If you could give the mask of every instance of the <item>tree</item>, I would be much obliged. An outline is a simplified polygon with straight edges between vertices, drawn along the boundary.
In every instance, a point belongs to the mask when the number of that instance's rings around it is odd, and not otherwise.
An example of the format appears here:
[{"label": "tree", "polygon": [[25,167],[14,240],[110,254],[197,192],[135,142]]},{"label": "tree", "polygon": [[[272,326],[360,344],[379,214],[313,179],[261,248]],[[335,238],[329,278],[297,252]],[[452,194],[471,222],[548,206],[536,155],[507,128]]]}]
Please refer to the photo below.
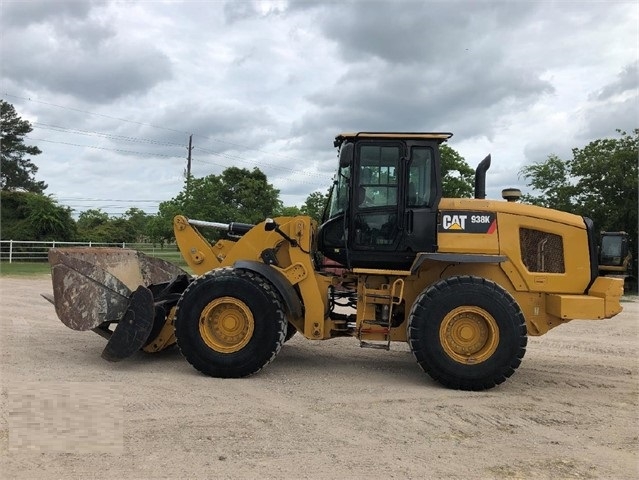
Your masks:
[{"label": "tree", "polygon": [[109,219],[108,214],[100,209],[90,209],[80,213],[77,223],[78,233],[81,240],[99,241],[93,237],[93,231],[102,225],[108,223]]},{"label": "tree", "polygon": [[639,155],[639,129],[635,129],[632,134],[618,130],[619,138],[609,138],[596,140],[581,148],[572,148],[573,159],[563,160],[555,155],[550,155],[546,161],[524,167],[520,173],[539,194],[532,194],[525,196],[525,200],[532,203],[590,217],[600,231],[626,231],[629,235],[633,257],[637,259],[638,189],[639,185],[637,159]]},{"label": "tree", "polygon": [[[190,218],[226,223],[235,222],[254,224],[274,215],[281,207],[278,190],[268,183],[266,175],[257,168],[252,170],[229,167],[223,171],[221,175],[211,175],[201,178],[190,178],[188,193],[185,189],[172,199],[160,204],[158,215],[150,221],[149,230],[154,243],[173,240],[173,217],[179,213]],[[202,229],[202,233],[211,241],[220,238],[220,231],[208,229]]]},{"label": "tree", "polygon": [[129,228],[133,234],[135,241],[140,242],[146,241],[150,235],[147,233],[150,217],[147,213],[140,209],[135,207],[131,207],[125,212],[123,216],[127,223]]},{"label": "tree", "polygon": [[304,204],[301,208],[301,212],[303,215],[307,215],[319,222],[322,220],[322,216],[326,205],[328,200],[328,193],[324,194],[320,192],[312,192],[306,199]]},{"label": "tree", "polygon": [[23,189],[35,193],[42,193],[47,187],[46,183],[33,179],[38,169],[27,156],[34,156],[42,153],[38,147],[25,145],[23,137],[32,131],[31,124],[18,116],[13,106],[1,99],[0,102],[0,189],[7,190]]},{"label": "tree", "polygon": [[116,218],[109,218],[109,221],[95,228],[92,232],[89,240],[107,243],[132,243],[137,240],[135,232],[129,227],[129,224],[126,219],[114,217]]},{"label": "tree", "polygon": [[577,179],[575,198],[575,202],[579,207],[579,213],[591,216],[602,230],[626,230],[630,235],[633,242],[637,240],[638,206],[638,185],[639,129],[634,129],[634,136],[618,130],[620,139],[601,139],[592,142],[582,149],[572,149],[573,159],[570,163],[571,175]]},{"label": "tree", "polygon": [[441,145],[440,150],[441,162],[440,166],[442,179],[443,197],[450,198],[469,198],[473,196],[474,192],[474,171],[460,154],[451,147],[447,145]]},{"label": "tree", "polygon": [[522,202],[565,211],[574,211],[576,207],[574,203],[576,191],[575,185],[571,184],[570,165],[552,153],[544,162],[539,162],[523,167],[520,172],[520,176],[522,176],[530,181],[529,185],[536,191],[543,192],[543,195],[539,196],[528,194],[522,195]]},{"label": "tree", "polygon": [[292,217],[296,216],[303,215],[300,208],[296,206],[286,206],[280,205],[274,215],[277,216]]},{"label": "tree", "polygon": [[58,205],[56,201],[49,197],[38,193],[17,191],[0,191],[0,237],[4,239],[39,241],[55,240],[60,241],[71,241],[75,239],[76,231],[76,225],[72,217],[70,208]]},{"label": "tree", "polygon": [[[279,198],[279,191],[269,184],[266,175],[256,167],[251,171],[231,166],[223,171],[220,179],[222,187],[220,193],[223,201],[230,210],[229,215],[224,221],[239,221],[249,223],[257,223],[274,214],[280,203]],[[238,214],[240,218],[233,218]]]},{"label": "tree", "polygon": [[[132,228],[130,218],[124,217],[111,217],[100,209],[90,209],[80,213],[77,223],[79,236],[79,240],[86,241],[108,243],[133,243],[139,238],[136,230]],[[138,209],[130,209],[127,213],[133,210],[136,215],[140,212]]]}]

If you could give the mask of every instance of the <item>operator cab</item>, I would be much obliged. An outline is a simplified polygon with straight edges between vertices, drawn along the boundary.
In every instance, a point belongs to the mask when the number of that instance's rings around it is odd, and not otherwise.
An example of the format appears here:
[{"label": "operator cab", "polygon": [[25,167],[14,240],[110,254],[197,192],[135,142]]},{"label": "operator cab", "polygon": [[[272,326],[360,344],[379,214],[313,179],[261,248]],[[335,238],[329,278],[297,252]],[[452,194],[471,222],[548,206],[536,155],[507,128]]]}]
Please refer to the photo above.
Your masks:
[{"label": "operator cab", "polygon": [[631,257],[629,253],[628,236],[626,232],[621,231],[619,232],[601,232],[601,244],[599,252],[599,263],[600,267],[616,267],[621,270],[626,269],[630,263]]},{"label": "operator cab", "polygon": [[336,137],[334,145],[339,149],[339,166],[336,178],[329,197],[329,205],[318,234],[318,248],[325,256],[350,268],[408,269],[415,258],[417,252],[435,252],[437,248],[437,211],[442,192],[439,145],[451,137],[452,133],[397,133],[361,132],[342,134]]}]

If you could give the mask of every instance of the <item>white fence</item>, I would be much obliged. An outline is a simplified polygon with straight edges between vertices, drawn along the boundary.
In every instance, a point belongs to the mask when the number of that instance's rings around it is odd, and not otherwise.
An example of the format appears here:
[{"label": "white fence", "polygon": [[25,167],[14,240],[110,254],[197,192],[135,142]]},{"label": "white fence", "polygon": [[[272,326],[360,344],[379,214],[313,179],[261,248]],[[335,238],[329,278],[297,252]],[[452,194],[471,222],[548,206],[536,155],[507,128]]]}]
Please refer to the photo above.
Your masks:
[{"label": "white fence", "polygon": [[40,261],[47,262],[49,248],[62,247],[79,247],[83,246],[90,247],[106,247],[129,248],[136,248],[136,244],[114,243],[82,242],[62,242],[52,241],[48,242],[38,241],[30,241],[0,240],[0,261],[7,262]]}]

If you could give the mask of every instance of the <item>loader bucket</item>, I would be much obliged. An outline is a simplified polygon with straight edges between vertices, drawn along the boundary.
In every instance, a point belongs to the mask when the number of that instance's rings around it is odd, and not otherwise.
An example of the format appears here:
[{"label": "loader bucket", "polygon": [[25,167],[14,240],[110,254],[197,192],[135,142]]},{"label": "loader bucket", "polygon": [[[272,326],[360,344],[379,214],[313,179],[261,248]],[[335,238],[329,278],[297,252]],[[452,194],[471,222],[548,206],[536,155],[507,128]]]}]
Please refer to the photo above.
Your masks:
[{"label": "loader bucket", "polygon": [[[155,323],[164,323],[165,318],[157,318],[153,290],[157,290],[157,285],[169,283],[178,277],[182,278],[189,277],[182,269],[163,260],[145,255],[139,251],[117,248],[54,248],[49,251],[49,261],[52,270],[53,302],[57,315],[64,324],[70,328],[83,331],[92,330],[108,339],[108,343],[102,355],[107,360],[116,361],[129,356],[142,347],[147,341]],[[115,331],[108,327],[116,323]],[[156,325],[156,330],[163,325]]]}]

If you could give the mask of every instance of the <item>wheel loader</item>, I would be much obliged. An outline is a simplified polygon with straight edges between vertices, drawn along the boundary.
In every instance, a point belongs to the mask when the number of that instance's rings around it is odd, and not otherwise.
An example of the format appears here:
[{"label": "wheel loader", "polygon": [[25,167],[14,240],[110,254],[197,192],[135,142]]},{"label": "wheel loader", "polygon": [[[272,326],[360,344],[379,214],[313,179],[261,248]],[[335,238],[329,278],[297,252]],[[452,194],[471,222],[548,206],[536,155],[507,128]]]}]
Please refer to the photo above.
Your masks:
[{"label": "wheel loader", "polygon": [[[490,155],[479,164],[475,176],[475,198],[443,198],[439,146],[453,135],[449,133],[406,133],[362,132],[337,135],[338,169],[321,226],[307,216],[272,218],[255,225],[236,223],[227,224],[175,216],[174,235],[182,255],[193,274],[138,252],[121,249],[51,249],[50,257],[56,314],[68,326],[77,330],[92,330],[108,339],[102,357],[116,362],[139,351],[158,352],[176,343],[186,360],[201,373],[216,377],[243,377],[256,373],[274,359],[286,341],[296,333],[312,341],[353,336],[361,347],[389,350],[394,342],[407,342],[419,366],[440,384],[453,389],[484,390],[502,383],[519,367],[526,349],[528,335],[539,335],[574,319],[608,319],[621,312],[622,280],[599,276],[594,225],[589,218],[517,202],[518,190],[505,189],[502,200],[486,200],[485,177],[491,161]],[[223,238],[210,243],[202,233],[209,228],[221,230]]]},{"label": "wheel loader", "polygon": [[637,293],[637,262],[633,260],[632,254],[630,249],[628,232],[620,231],[611,232],[609,231],[602,231],[600,235],[599,262],[599,274],[603,276],[612,276],[624,280],[624,291]]}]

